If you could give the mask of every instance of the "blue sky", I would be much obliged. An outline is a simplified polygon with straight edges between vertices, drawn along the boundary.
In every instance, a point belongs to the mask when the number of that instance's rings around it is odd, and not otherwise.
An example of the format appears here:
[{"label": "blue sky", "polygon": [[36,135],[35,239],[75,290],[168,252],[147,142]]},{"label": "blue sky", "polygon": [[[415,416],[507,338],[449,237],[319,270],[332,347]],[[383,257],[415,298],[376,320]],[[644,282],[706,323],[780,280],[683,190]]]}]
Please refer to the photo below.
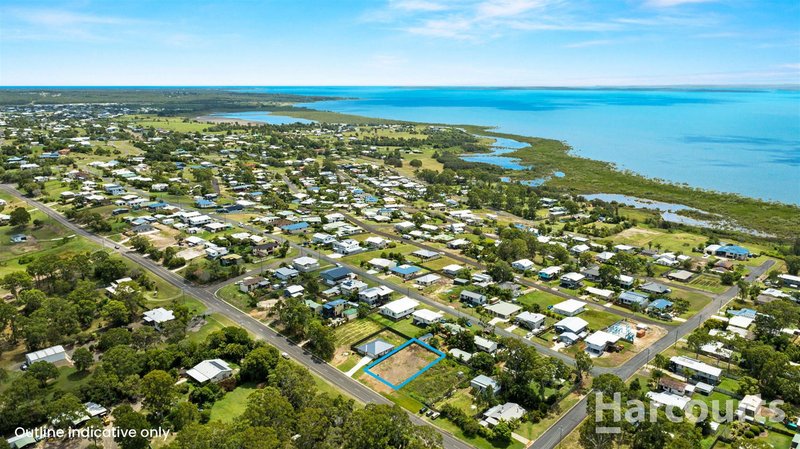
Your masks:
[{"label": "blue sky", "polygon": [[332,0],[223,1],[179,0],[55,1],[7,0],[0,3],[0,85],[444,85],[549,86],[800,83],[800,2],[794,0],[769,2],[756,0],[607,0],[587,1],[549,0]]}]

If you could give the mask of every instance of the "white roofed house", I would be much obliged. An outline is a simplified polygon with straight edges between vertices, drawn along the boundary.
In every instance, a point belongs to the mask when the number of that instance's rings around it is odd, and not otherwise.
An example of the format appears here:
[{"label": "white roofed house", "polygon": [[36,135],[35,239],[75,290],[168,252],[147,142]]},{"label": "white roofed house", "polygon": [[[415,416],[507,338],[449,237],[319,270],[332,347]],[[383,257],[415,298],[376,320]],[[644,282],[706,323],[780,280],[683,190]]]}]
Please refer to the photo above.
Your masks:
[{"label": "white roofed house", "polygon": [[486,296],[480,293],[467,290],[462,290],[460,293],[460,300],[468,303],[475,306],[482,305],[486,303],[488,299]]},{"label": "white roofed house", "polygon": [[413,324],[420,326],[427,326],[442,321],[443,317],[442,313],[433,311],[426,309],[422,309],[416,310],[412,313],[412,320]]},{"label": "white roofed house", "polygon": [[511,265],[514,269],[521,271],[526,271],[531,269],[534,267],[534,263],[531,260],[527,259],[521,259],[519,260],[513,261]]},{"label": "white roofed house", "polygon": [[312,271],[320,267],[318,260],[314,258],[306,256],[302,256],[293,260],[292,265],[295,269],[301,272],[305,272]]},{"label": "white roofed house", "polygon": [[722,370],[695,359],[683,356],[672,356],[669,364],[670,370],[678,374],[687,375],[713,385],[718,383],[722,374]]},{"label": "white roofed house", "polygon": [[146,324],[153,325],[155,329],[161,331],[164,324],[175,319],[173,311],[161,307],[144,312],[143,319]]},{"label": "white roofed house", "polygon": [[487,410],[483,415],[484,419],[480,423],[485,426],[494,427],[502,421],[508,422],[520,419],[525,415],[526,410],[517,404],[515,403],[508,402],[504,404],[497,405]]},{"label": "white roofed house", "polygon": [[496,342],[487,339],[476,335],[474,338],[474,342],[478,350],[492,354],[497,350],[498,346]]},{"label": "white roofed house", "polygon": [[620,337],[616,335],[603,331],[596,331],[590,335],[584,340],[586,344],[586,351],[591,354],[599,356],[603,354],[609,345],[614,345],[619,341]]},{"label": "white roofed house", "polygon": [[380,312],[383,315],[396,320],[400,319],[414,312],[419,303],[418,301],[407,297],[404,297],[388,303],[381,307]]},{"label": "white roofed house", "polygon": [[213,382],[218,382],[227,378],[234,374],[232,369],[223,359],[212,359],[210,360],[205,360],[196,365],[191,369],[186,371],[186,375],[198,383]]},{"label": "white roofed house", "polygon": [[482,392],[488,390],[492,391],[495,394],[499,393],[501,388],[499,383],[491,377],[481,374],[472,379],[470,383],[470,386],[475,389]]},{"label": "white roofed house", "polygon": [[571,317],[577,315],[581,313],[585,310],[586,303],[578,300],[573,299],[569,299],[560,303],[553,305],[552,311],[561,315]]},{"label": "white roofed house", "polygon": [[565,288],[572,289],[576,289],[580,287],[585,276],[579,273],[574,272],[570,272],[565,274],[560,277],[560,285]]}]

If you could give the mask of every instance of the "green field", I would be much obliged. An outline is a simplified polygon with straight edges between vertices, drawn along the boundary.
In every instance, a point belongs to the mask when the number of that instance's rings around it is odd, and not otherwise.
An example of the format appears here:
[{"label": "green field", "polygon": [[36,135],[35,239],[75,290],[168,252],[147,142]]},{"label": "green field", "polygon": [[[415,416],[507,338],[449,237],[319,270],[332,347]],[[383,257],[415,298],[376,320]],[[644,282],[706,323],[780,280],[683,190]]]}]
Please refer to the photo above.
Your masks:
[{"label": "green field", "polygon": [[714,293],[721,293],[730,288],[721,284],[719,277],[710,274],[702,273],[689,281],[689,285],[695,288]]},{"label": "green field", "polygon": [[379,331],[384,328],[384,326],[370,319],[356,319],[334,329],[334,335],[337,347],[349,346],[371,334]]},{"label": "green field", "polygon": [[247,399],[250,394],[257,390],[257,386],[252,383],[247,383],[238,386],[233,390],[225,394],[222,398],[215,402],[211,408],[211,414],[210,421],[230,422],[236,420],[244,411],[247,405]]}]

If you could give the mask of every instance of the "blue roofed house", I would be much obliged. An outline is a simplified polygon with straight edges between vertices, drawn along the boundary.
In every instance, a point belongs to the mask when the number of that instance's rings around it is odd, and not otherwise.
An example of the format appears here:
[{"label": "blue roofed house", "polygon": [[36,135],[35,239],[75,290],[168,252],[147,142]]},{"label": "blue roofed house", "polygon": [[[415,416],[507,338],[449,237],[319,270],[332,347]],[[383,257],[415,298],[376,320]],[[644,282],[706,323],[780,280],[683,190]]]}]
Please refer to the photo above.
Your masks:
[{"label": "blue roofed house", "polygon": [[390,271],[394,274],[404,279],[408,279],[421,270],[421,268],[413,265],[404,264],[390,268]]},{"label": "blue roofed house", "polygon": [[341,316],[344,311],[345,307],[348,302],[343,299],[335,299],[337,300],[330,301],[326,303],[322,306],[322,313],[325,318],[335,318]]},{"label": "blue roofed house", "polygon": [[659,314],[664,314],[668,313],[673,306],[673,302],[663,298],[653,300],[647,308],[648,311]]},{"label": "blue roofed house", "polygon": [[286,225],[281,227],[281,231],[291,234],[296,234],[305,233],[309,231],[310,227],[308,223],[303,221],[304,222],[299,222]]},{"label": "blue roofed house", "polygon": [[214,202],[207,199],[202,198],[195,201],[195,206],[202,209],[207,208],[212,208],[216,206]]},{"label": "blue roofed house", "polygon": [[747,260],[750,255],[750,251],[743,247],[736,245],[725,245],[720,247],[715,251],[715,255],[719,257],[724,257],[729,259],[742,260]]},{"label": "blue roofed house", "polygon": [[332,286],[336,285],[348,279],[350,279],[352,272],[351,270],[345,267],[334,267],[320,272],[320,277],[325,284]]}]

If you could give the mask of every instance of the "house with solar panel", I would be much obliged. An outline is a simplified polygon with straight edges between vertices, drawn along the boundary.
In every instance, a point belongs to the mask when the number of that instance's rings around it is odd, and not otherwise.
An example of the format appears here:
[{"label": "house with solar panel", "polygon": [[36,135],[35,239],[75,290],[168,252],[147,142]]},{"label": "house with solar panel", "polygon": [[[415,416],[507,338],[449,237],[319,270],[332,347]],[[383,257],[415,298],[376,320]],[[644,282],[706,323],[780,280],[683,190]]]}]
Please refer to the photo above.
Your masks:
[{"label": "house with solar panel", "polygon": [[232,376],[233,372],[232,368],[222,359],[211,359],[202,361],[186,372],[186,375],[196,382],[202,384],[208,382],[215,383]]}]

